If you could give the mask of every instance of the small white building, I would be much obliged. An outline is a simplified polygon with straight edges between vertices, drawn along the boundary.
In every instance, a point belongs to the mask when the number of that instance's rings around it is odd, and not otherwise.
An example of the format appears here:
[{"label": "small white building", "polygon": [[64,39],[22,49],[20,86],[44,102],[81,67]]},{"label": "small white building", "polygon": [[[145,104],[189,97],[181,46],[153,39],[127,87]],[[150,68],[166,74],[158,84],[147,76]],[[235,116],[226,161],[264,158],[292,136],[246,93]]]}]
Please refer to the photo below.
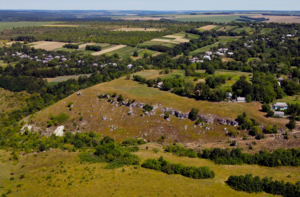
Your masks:
[{"label": "small white building", "polygon": [[232,52],[228,52],[227,54],[231,56],[231,55],[235,54]]},{"label": "small white building", "polygon": [[94,63],[93,66],[98,66],[98,64],[96,63]]},{"label": "small white building", "polygon": [[284,117],[282,116],[284,116],[284,112],[276,111],[274,112],[274,116]]},{"label": "small white building", "polygon": [[292,35],[291,34],[287,34],[286,37],[292,37]]},{"label": "small white building", "polygon": [[206,59],[211,60],[211,57],[208,55],[206,55],[202,57],[204,58],[202,59]]},{"label": "small white building", "polygon": [[244,97],[237,97],[237,99],[236,99],[238,103],[242,102],[246,102],[246,98]]},{"label": "small white building", "polygon": [[133,65],[131,64],[130,64],[126,66],[128,67],[126,68],[131,69]]}]

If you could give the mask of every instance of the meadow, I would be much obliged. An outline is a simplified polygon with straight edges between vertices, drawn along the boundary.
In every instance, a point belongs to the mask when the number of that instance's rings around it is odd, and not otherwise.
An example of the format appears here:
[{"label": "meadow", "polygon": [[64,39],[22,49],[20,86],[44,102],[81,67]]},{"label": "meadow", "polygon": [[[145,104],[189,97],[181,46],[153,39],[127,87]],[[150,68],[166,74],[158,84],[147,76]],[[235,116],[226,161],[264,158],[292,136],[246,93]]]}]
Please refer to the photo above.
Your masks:
[{"label": "meadow", "polygon": [[88,77],[92,74],[81,74],[79,75],[75,75],[65,76],[61,76],[54,78],[46,78],[47,82],[48,82],[48,86],[52,86],[58,83],[63,81],[67,81],[69,79],[78,79],[80,76],[84,76]]},{"label": "meadow", "polygon": [[[204,159],[182,157],[176,156],[170,153],[163,153],[161,144],[151,143],[140,146],[140,150],[134,154],[138,155],[141,159],[141,163],[147,158],[158,159],[161,155],[165,159],[175,163],[181,163],[187,166],[208,166],[215,172],[216,176],[211,179],[194,179],[178,175],[170,175],[157,171],[143,168],[138,165],[119,168],[112,170],[108,169],[104,169],[105,163],[82,163],[78,161],[78,152],[69,152],[56,149],[36,154],[30,153],[25,155],[21,155],[18,163],[9,160],[10,153],[0,149],[1,156],[0,167],[1,168],[0,175],[1,188],[0,195],[8,193],[9,196],[97,196],[101,193],[101,196],[200,196],[229,196],[236,197],[241,196],[245,197],[250,196],[260,197],[271,196],[265,193],[252,193],[240,192],[230,188],[225,182],[230,175],[243,175],[251,173],[255,176],[271,176],[276,180],[282,180],[294,183],[299,180],[300,174],[299,168],[295,167],[279,167],[273,168],[254,165],[216,165],[212,161]],[[157,154],[152,150],[157,149]],[[20,178],[22,174],[25,178]],[[149,147],[147,151],[145,147]]]}]

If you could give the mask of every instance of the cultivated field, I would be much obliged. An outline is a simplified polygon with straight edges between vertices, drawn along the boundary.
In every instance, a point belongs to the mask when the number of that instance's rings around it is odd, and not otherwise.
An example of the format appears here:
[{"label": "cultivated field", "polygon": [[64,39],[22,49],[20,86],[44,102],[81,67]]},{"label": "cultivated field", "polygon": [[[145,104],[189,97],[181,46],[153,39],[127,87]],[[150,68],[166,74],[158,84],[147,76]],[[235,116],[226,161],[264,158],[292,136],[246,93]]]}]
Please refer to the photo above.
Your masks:
[{"label": "cultivated field", "polygon": [[[265,197],[270,195],[264,193],[252,193],[240,192],[230,188],[225,182],[230,175],[243,175],[251,173],[254,176],[271,176],[276,180],[282,180],[294,183],[299,181],[300,173],[299,168],[295,167],[279,167],[273,168],[254,165],[217,165],[209,160],[196,158],[179,157],[168,153],[164,153],[161,146],[155,143],[151,143],[140,146],[140,150],[136,153],[141,159],[141,163],[146,159],[150,158],[157,159],[162,155],[165,159],[175,163],[181,163],[187,166],[208,166],[215,172],[216,176],[211,179],[194,179],[178,175],[171,175],[153,170],[143,168],[140,166],[127,166],[113,170],[105,169],[106,163],[80,163],[78,160],[78,152],[69,152],[56,149],[49,151],[36,154],[30,153],[20,157],[20,161],[14,165],[12,161],[8,159],[11,153],[0,149],[1,156],[0,169],[1,195],[11,190],[10,196],[39,196],[42,194],[46,196],[100,196],[134,196],[200,196],[210,196],[221,197],[225,196],[236,197]],[[158,149],[158,153],[153,152],[154,147]],[[18,178],[24,173],[25,179]],[[147,145],[150,150],[144,150]],[[14,180],[9,179],[14,176]],[[290,179],[287,175],[291,175]]]},{"label": "cultivated field", "polygon": [[300,16],[272,16],[257,14],[259,15],[254,15],[250,17],[256,18],[260,18],[262,17],[269,18],[269,20],[267,21],[263,21],[268,23],[272,22],[279,23],[300,23]]},{"label": "cultivated field", "polygon": [[210,30],[216,28],[214,27],[218,27],[215,25],[208,25],[198,28],[201,30]]},{"label": "cultivated field", "polygon": [[114,30],[115,31],[162,31],[163,29],[148,28],[121,28]]},{"label": "cultivated field", "polygon": [[132,54],[136,51],[140,52],[141,51],[144,49],[139,49],[134,47],[126,46],[121,48],[120,48],[107,53],[105,54],[108,55],[113,55],[115,53],[119,54],[119,56],[123,59],[129,58],[130,57],[134,55]]},{"label": "cultivated field", "polygon": [[[190,41],[190,39],[198,38],[200,36],[192,34],[191,34],[177,33],[179,34],[167,35],[163,37],[157,38],[156,38],[146,42],[137,45],[140,46],[146,46],[157,45],[161,45],[171,47],[175,46],[174,45]],[[188,38],[185,37],[187,34]]]},{"label": "cultivated field", "polygon": [[55,24],[51,25],[43,25],[41,26],[55,27],[77,27],[80,25],[69,25],[65,24],[67,25],[61,24]]},{"label": "cultivated field", "polygon": [[54,25],[52,24],[61,23],[63,22],[57,22],[53,21],[55,22],[0,22],[0,31],[6,29],[6,30],[20,27],[35,26]]},{"label": "cultivated field", "polygon": [[122,48],[126,47],[126,45],[116,45],[116,46],[108,48],[109,49],[105,49],[98,52],[92,53],[92,55],[99,55],[114,51]]},{"label": "cultivated field", "polygon": [[53,50],[56,49],[60,48],[64,45],[69,43],[62,42],[58,42],[44,41],[40,41],[38,42],[34,42],[30,44],[32,44],[31,46],[37,49]]}]

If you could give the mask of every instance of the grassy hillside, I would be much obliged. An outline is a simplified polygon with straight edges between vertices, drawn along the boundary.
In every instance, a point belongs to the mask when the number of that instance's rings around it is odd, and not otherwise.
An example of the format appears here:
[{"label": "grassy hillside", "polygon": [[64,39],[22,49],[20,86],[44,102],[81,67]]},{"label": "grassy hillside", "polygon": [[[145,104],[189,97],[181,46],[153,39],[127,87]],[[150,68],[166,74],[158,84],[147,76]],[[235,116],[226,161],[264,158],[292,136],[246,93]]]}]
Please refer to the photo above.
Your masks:
[{"label": "grassy hillside", "polygon": [[[191,108],[198,108],[200,114],[215,117],[219,117],[233,120],[245,111],[249,117],[266,124],[279,124],[280,129],[289,121],[286,119],[280,119],[266,118],[264,113],[259,111],[262,104],[258,102],[244,103],[211,102],[205,101],[200,101],[190,98],[179,96],[170,92],[162,91],[156,88],[150,88],[135,81],[127,80],[123,77],[107,83],[100,84],[81,91],[83,95],[77,95],[77,92],[61,101],[25,119],[30,124],[40,129],[44,133],[50,135],[59,125],[47,128],[50,115],[56,116],[60,113],[65,113],[69,116],[69,120],[63,124],[66,131],[93,131],[99,133],[103,136],[108,135],[118,140],[123,140],[129,137],[138,137],[153,141],[157,141],[163,134],[168,136],[166,143],[172,143],[176,140],[185,143],[194,142],[189,146],[195,146],[200,145],[204,147],[230,147],[224,128],[236,130],[233,126],[214,124],[212,125],[195,126],[195,122],[188,119],[180,119],[175,116],[171,115],[170,121],[166,121],[163,117],[163,108],[168,107],[186,113],[190,112]],[[147,103],[157,107],[152,116],[144,115],[142,108],[133,108],[131,112],[129,107],[112,104],[105,99],[98,99],[97,94],[113,93],[122,94],[126,101],[135,99],[138,102]],[[274,149],[282,146],[293,147],[298,147],[296,139],[292,138],[287,144],[283,139],[278,139],[268,134],[265,139],[257,141],[257,150],[262,149]],[[175,71],[167,75],[160,75],[158,70],[149,70],[143,72],[135,73],[147,78],[168,77],[174,74],[183,74],[182,71]],[[241,139],[248,132],[241,130],[239,135],[233,140],[239,141],[239,146],[248,149],[249,145],[254,139],[244,140]],[[232,80],[235,80],[244,73],[238,72],[217,71],[218,74],[234,76]],[[72,109],[66,106],[71,102],[73,102]],[[231,81],[224,85],[230,85]],[[205,129],[208,126],[209,130]]]},{"label": "grassy hillside", "polygon": [[26,104],[26,98],[30,98],[30,94],[25,91],[21,92],[13,92],[0,88],[0,113],[7,113],[13,110],[18,109],[25,106]]},{"label": "grassy hillside", "polygon": [[[181,163],[187,166],[209,166],[216,174],[215,178],[211,179],[195,179],[189,178],[179,175],[170,175],[153,170],[143,168],[140,166],[130,166],[113,170],[104,169],[105,163],[98,163],[92,164],[78,162],[78,152],[66,152],[59,150],[52,150],[45,152],[36,154],[31,153],[20,157],[20,162],[14,165],[9,159],[10,153],[3,150],[0,151],[1,155],[0,168],[0,177],[1,187],[0,194],[11,192],[8,196],[98,196],[101,192],[101,196],[200,196],[232,196],[255,196],[262,197],[268,195],[265,193],[251,194],[236,191],[227,186],[225,182],[230,175],[244,175],[250,173],[263,177],[266,176],[271,176],[276,180],[281,180],[293,182],[299,181],[300,173],[299,168],[295,167],[280,167],[276,168],[264,167],[253,165],[230,166],[226,165],[215,165],[212,161],[204,159],[181,157],[175,156],[170,153],[163,153],[161,147],[156,144],[146,144],[141,146],[141,150],[135,153],[144,161],[145,159],[152,158],[156,159],[162,155],[167,160],[177,163]],[[154,153],[151,149],[158,148],[160,152]],[[23,174],[25,178],[21,179],[19,178]],[[147,145],[149,150],[144,150]],[[15,180],[10,180],[13,176]],[[290,179],[287,175],[291,175]]]}]

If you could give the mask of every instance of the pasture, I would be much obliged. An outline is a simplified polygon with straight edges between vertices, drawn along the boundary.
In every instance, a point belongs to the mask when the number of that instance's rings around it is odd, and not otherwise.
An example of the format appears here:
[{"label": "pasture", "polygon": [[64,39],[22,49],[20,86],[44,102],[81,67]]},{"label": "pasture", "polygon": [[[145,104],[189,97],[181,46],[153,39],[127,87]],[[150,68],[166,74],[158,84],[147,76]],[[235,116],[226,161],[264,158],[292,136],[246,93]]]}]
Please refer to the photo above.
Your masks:
[{"label": "pasture", "polygon": [[234,30],[233,32],[240,33],[243,31],[245,31],[249,33],[252,33],[253,31],[254,30],[250,27],[242,27],[244,28],[239,28]]},{"label": "pasture", "polygon": [[[271,176],[276,180],[282,180],[294,183],[299,181],[300,173],[299,168],[295,167],[263,167],[255,165],[216,165],[211,161],[206,159],[182,157],[176,156],[171,153],[164,153],[161,145],[154,143],[149,143],[141,146],[139,151],[135,153],[141,159],[140,164],[148,158],[157,159],[162,156],[167,160],[176,163],[180,163],[187,166],[209,166],[215,173],[215,177],[210,179],[196,179],[185,177],[181,175],[170,175],[157,171],[143,168],[139,165],[133,166],[126,166],[112,170],[103,168],[108,164],[104,163],[82,163],[78,161],[78,156],[79,152],[69,152],[56,149],[36,154],[30,153],[20,157],[19,163],[15,164],[9,159],[10,153],[0,149],[1,157],[0,166],[1,170],[0,179],[2,188],[0,192],[1,196],[9,191],[11,196],[38,196],[42,194],[46,196],[97,196],[101,193],[101,196],[137,196],[179,196],[199,196],[199,194],[210,194],[202,196],[210,196],[221,197],[225,196],[236,197],[264,197],[269,195],[265,193],[249,193],[237,191],[229,187],[225,182],[230,175],[240,175],[251,174],[262,177]],[[25,178],[19,178],[23,173]],[[158,149],[157,154],[152,150]],[[9,179],[14,176],[14,180]],[[149,147],[147,151],[145,147]]]},{"label": "pasture", "polygon": [[24,21],[26,22],[0,22],[0,31],[2,30],[6,30],[15,28],[31,26],[38,26],[51,25],[59,23],[63,23],[61,22],[54,22],[56,21],[50,22],[30,22]]},{"label": "pasture", "polygon": [[109,45],[106,49],[100,50],[102,51],[92,53],[92,55],[99,55],[115,51],[121,49],[128,46],[124,45],[113,45],[110,47]]}]

